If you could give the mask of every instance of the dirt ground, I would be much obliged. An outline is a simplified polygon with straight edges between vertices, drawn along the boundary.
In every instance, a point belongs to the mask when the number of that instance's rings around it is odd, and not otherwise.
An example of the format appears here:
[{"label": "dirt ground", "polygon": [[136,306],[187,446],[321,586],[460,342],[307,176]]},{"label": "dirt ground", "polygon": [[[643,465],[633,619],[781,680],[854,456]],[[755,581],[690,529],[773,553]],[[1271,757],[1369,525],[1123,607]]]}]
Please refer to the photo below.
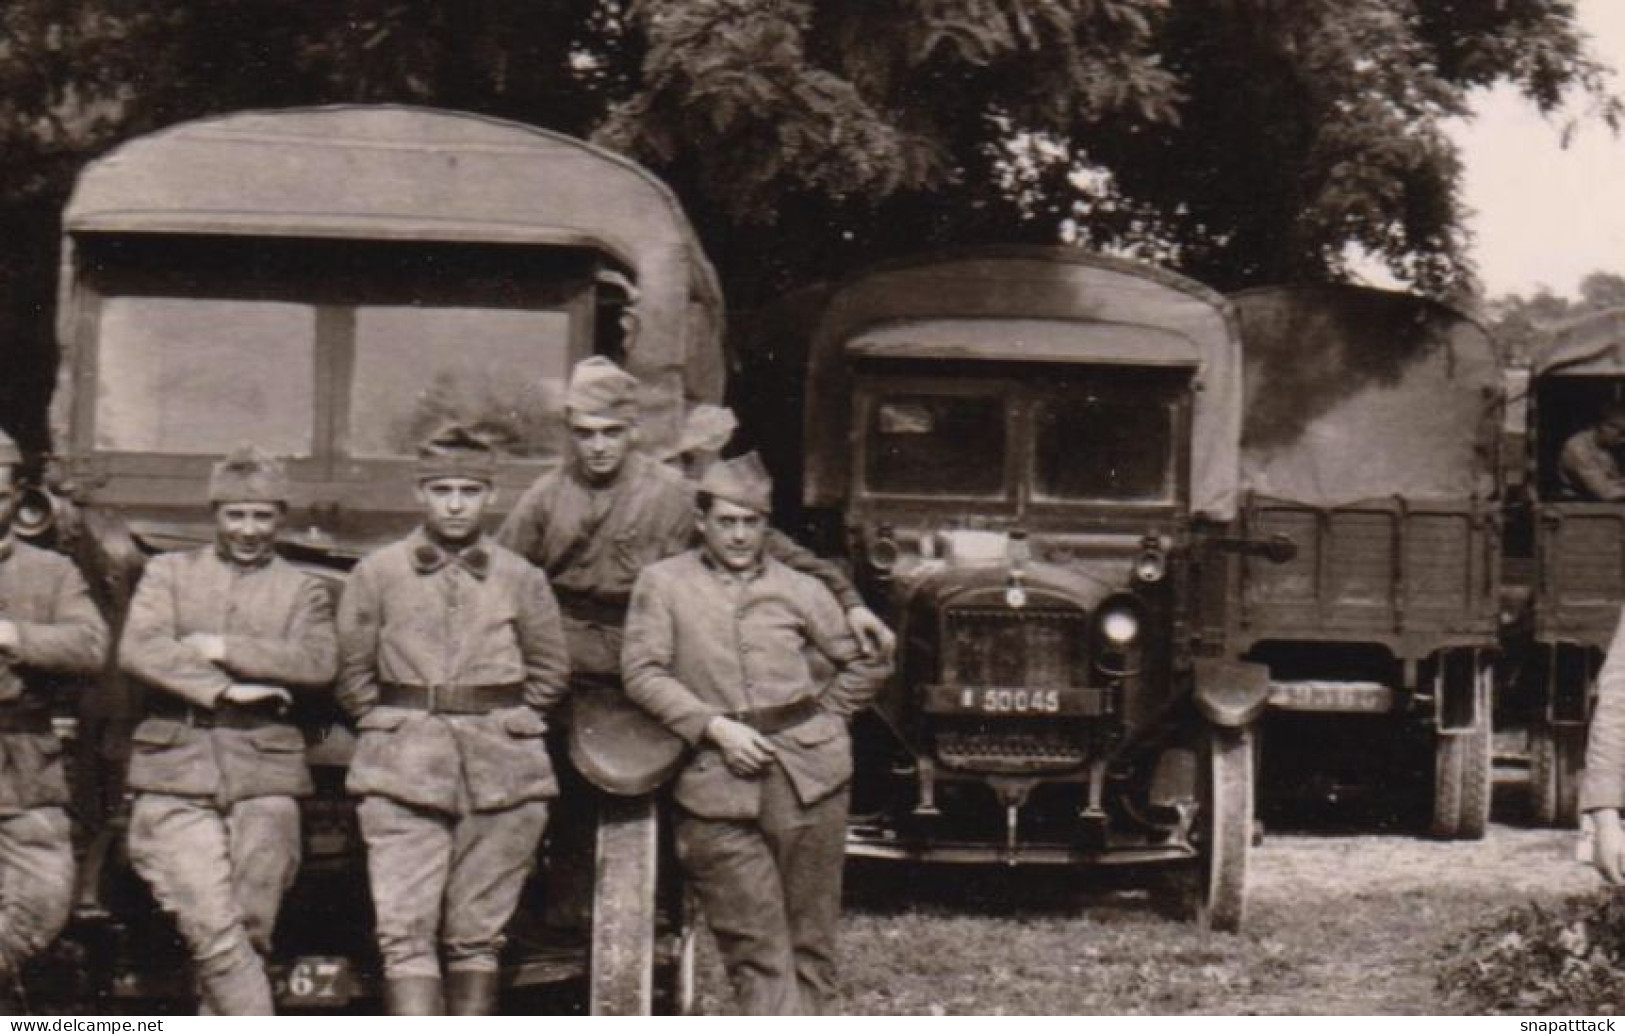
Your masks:
[{"label": "dirt ground", "polygon": [[[1452,1002],[1435,984],[1440,960],[1466,931],[1515,904],[1559,899],[1597,887],[1593,874],[1572,861],[1574,833],[1528,828],[1521,769],[1498,769],[1495,826],[1477,843],[1437,843],[1410,831],[1387,834],[1273,826],[1252,856],[1248,923],[1240,935],[1210,934],[1158,914],[1144,890],[1080,888],[1028,870],[940,875],[852,869],[848,877],[853,900],[842,930],[843,993],[835,1006],[843,1012],[870,1014],[1404,1014],[1452,1012]],[[727,1011],[720,970],[711,951],[702,953],[702,1012]]]}]

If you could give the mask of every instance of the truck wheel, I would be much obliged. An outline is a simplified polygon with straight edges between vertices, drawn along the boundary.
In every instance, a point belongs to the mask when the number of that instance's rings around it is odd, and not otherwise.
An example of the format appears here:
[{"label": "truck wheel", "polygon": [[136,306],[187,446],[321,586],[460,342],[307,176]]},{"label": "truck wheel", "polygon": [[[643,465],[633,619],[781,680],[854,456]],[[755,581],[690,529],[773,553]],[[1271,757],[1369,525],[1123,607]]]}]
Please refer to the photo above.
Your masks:
[{"label": "truck wheel", "polygon": [[1484,837],[1488,825],[1493,787],[1493,731],[1490,692],[1492,674],[1486,669],[1475,674],[1475,718],[1472,727],[1435,733],[1435,774],[1433,814],[1430,831],[1433,836],[1442,839],[1476,840]]},{"label": "truck wheel", "polygon": [[1233,932],[1239,930],[1244,920],[1248,861],[1254,837],[1254,757],[1252,728],[1209,727],[1204,736],[1202,813],[1197,827],[1201,856],[1197,874],[1196,919],[1204,928]]},{"label": "truck wheel", "polygon": [[1586,744],[1586,731],[1583,727],[1555,726],[1545,721],[1540,721],[1530,729],[1530,782],[1533,816],[1537,824],[1548,827],[1572,829],[1577,827],[1579,814],[1578,802],[1580,778],[1583,769]]},{"label": "truck wheel", "polygon": [[603,795],[600,803],[597,836],[590,972],[590,1007],[592,1015],[648,1015],[652,1012],[656,930],[657,814],[652,796],[626,797]]}]

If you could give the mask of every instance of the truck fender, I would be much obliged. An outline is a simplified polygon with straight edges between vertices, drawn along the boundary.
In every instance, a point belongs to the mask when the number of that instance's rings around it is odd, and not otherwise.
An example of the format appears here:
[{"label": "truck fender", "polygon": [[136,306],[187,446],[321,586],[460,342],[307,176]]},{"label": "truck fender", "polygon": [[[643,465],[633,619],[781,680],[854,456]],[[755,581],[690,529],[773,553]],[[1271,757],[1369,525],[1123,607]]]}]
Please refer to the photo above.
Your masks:
[{"label": "truck fender", "polygon": [[1261,715],[1268,703],[1270,692],[1270,680],[1268,666],[1256,663],[1207,658],[1195,660],[1195,704],[1200,713],[1213,724],[1226,727],[1240,727],[1250,724]]}]

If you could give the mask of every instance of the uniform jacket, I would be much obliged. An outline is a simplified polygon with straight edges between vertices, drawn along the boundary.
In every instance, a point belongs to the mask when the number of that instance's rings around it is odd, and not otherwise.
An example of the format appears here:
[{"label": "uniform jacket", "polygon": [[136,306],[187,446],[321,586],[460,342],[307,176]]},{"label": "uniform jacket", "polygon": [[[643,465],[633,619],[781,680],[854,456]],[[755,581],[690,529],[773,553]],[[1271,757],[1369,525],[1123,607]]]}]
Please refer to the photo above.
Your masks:
[{"label": "uniform jacket", "polygon": [[[819,582],[768,557],[755,571],[739,575],[720,568],[697,548],[649,567],[636,583],[627,627],[623,667],[627,695],[684,740],[701,748],[676,780],[675,795],[679,804],[700,817],[722,819],[755,818],[760,810],[760,781],[731,774],[717,749],[702,742],[707,724],[719,715],[789,704],[808,696],[816,697],[823,713],[771,736],[779,762],[803,804],[812,804],[837,791],[850,780],[853,756],[845,719],[867,704],[889,673],[889,663],[865,661],[834,597]],[[807,653],[809,647],[822,654],[835,668],[835,676],[822,686],[815,684]]]},{"label": "uniform jacket", "polygon": [[1581,782],[1579,807],[1585,811],[1604,809],[1625,809],[1625,615],[1622,616],[1597,679],[1597,702],[1590,725],[1585,768]]},{"label": "uniform jacket", "polygon": [[[0,704],[11,704],[26,698],[44,700],[50,676],[95,675],[105,662],[108,631],[77,568],[64,556],[12,540],[0,542],[0,618],[14,623],[20,640],[17,651],[0,651]],[[0,816],[35,807],[67,805],[69,798],[61,762],[61,745],[53,733],[4,733],[0,735]]]},{"label": "uniform jacket", "polygon": [[[254,568],[234,564],[212,546],[151,559],[135,592],[119,646],[120,668],[147,686],[149,712],[186,704],[208,712],[234,681],[274,684],[296,694],[328,692],[335,674],[337,649],[330,593],[315,579],[275,556]],[[134,730],[129,785],[137,790],[214,799],[223,806],[254,796],[306,794],[311,790],[302,734],[292,723],[278,722],[251,729],[200,727],[176,718],[149,716]],[[214,664],[180,640],[193,633],[220,634],[226,643],[224,660]],[[158,693],[173,698],[166,702],[153,698]]]},{"label": "uniform jacket", "polygon": [[[631,454],[614,482],[606,488],[592,488],[568,465],[543,475],[524,494],[497,533],[497,541],[545,570],[560,598],[575,671],[613,674],[619,670],[626,610],[639,573],[649,565],[687,550],[695,544],[695,485],[670,467],[640,453]],[[836,595],[843,610],[863,604],[861,597],[840,570],[776,531],[768,533],[767,554],[823,583]]]},{"label": "uniform jacket", "polygon": [[[545,574],[517,555],[485,539],[463,551],[467,564],[434,545],[421,530],[366,557],[354,570],[340,605],[340,702],[358,721],[362,736],[348,776],[349,790],[450,813],[499,809],[556,796],[557,786],[542,736],[546,728],[543,718],[564,696],[570,671],[557,605]],[[379,681],[418,686],[489,686],[523,683],[524,705],[477,715],[448,715],[379,704]]]},{"label": "uniform jacket", "polygon": [[1596,429],[1592,428],[1576,433],[1565,442],[1560,455],[1560,478],[1563,488],[1574,497],[1602,501],[1616,501],[1625,498],[1625,475],[1613,453],[1597,441]]}]

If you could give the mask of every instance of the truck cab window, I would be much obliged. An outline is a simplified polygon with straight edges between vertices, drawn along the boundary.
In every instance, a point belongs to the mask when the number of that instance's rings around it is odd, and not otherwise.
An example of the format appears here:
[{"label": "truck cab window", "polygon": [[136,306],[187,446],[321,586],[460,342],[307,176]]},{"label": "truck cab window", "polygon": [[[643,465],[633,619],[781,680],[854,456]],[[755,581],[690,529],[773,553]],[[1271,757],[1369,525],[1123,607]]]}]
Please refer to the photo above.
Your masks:
[{"label": "truck cab window", "polygon": [[1056,501],[1173,502],[1174,493],[1174,443],[1176,409],[1172,402],[1140,395],[1117,398],[1093,390],[1041,401],[1035,414],[1034,491],[1038,497]]},{"label": "truck cab window", "polygon": [[873,404],[866,446],[865,483],[871,491],[886,494],[923,496],[992,497],[1005,493],[1006,409],[1003,398],[991,395],[897,394],[880,396]]}]

